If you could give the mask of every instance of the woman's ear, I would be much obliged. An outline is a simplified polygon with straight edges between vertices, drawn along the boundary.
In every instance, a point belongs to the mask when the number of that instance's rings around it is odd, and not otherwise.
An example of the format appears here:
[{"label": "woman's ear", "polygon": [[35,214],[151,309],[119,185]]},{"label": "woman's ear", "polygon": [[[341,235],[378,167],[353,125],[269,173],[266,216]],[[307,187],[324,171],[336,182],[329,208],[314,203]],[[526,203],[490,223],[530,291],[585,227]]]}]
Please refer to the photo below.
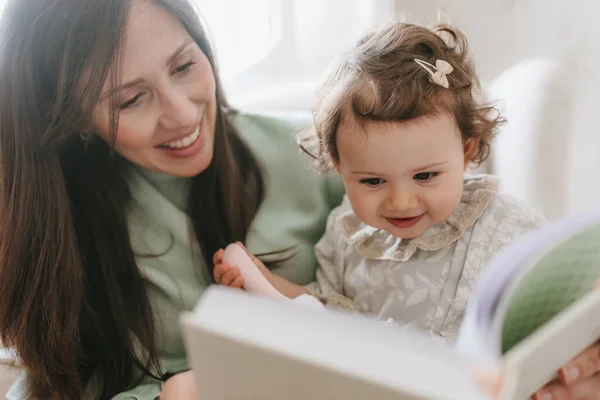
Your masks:
[{"label": "woman's ear", "polygon": [[469,164],[473,159],[476,155],[479,149],[479,140],[477,139],[468,139],[464,145],[464,170],[466,171],[467,168]]}]

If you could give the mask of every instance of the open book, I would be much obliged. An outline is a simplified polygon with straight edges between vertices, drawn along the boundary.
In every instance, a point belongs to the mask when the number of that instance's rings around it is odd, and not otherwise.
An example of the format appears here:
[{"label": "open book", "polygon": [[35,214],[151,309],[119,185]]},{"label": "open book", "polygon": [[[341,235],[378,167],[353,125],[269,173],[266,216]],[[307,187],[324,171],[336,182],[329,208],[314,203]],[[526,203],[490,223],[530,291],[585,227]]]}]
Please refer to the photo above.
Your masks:
[{"label": "open book", "polygon": [[357,315],[352,315],[258,297],[244,292],[218,287],[207,290],[194,311],[182,317],[183,332],[190,363],[194,370],[199,397],[212,400],[339,399],[475,400],[488,398],[473,379],[470,370],[476,364],[503,370],[501,400],[524,400],[553,378],[557,369],[600,338],[600,290],[591,290],[600,275],[600,212],[571,217],[528,235],[499,254],[486,269],[470,302],[456,348],[417,332]]}]

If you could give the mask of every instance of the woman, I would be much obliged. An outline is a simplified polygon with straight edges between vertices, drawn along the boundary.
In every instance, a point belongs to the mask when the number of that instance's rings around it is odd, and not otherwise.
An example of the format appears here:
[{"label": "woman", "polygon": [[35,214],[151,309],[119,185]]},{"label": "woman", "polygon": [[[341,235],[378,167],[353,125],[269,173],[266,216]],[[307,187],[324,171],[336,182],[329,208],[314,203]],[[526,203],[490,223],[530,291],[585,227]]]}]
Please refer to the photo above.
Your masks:
[{"label": "woman", "polygon": [[0,167],[3,185],[0,194],[0,315],[0,333],[3,344],[16,350],[27,375],[13,389],[9,398],[111,399],[194,399],[193,381],[187,367],[177,321],[178,313],[191,307],[210,282],[213,251],[235,241],[245,241],[253,252],[270,252],[296,246],[297,257],[277,271],[299,284],[312,280],[315,266],[311,248],[323,230],[328,209],[340,202],[340,191],[306,169],[290,139],[292,127],[275,120],[238,114],[229,108],[221,90],[211,50],[195,13],[185,0],[10,0],[0,27]]},{"label": "woman", "polygon": [[312,280],[315,268],[311,247],[323,231],[327,213],[342,197],[324,179],[311,173],[291,140],[293,127],[276,120],[237,114],[228,107],[219,83],[211,50],[193,8],[184,0],[108,0],[14,0],[7,5],[1,27],[0,86],[0,153],[3,186],[0,198],[0,292],[0,333],[3,344],[16,350],[28,376],[13,391],[15,397],[76,399],[93,398],[152,399],[159,394],[164,379],[187,368],[178,325],[179,312],[192,308],[203,290],[211,283],[212,253],[231,242],[244,240],[255,252],[267,252],[295,246],[296,257],[279,272],[300,283]]}]

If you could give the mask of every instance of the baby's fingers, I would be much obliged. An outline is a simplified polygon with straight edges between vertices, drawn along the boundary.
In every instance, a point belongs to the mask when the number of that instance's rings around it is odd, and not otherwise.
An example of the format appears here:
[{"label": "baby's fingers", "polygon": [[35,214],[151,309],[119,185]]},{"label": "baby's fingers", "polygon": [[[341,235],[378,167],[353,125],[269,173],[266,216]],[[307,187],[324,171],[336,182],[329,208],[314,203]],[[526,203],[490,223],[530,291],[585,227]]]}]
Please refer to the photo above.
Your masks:
[{"label": "baby's fingers", "polygon": [[237,267],[229,267],[231,268],[222,275],[220,284],[227,286],[234,287],[234,283],[239,284],[240,288],[243,282],[242,277],[240,271]]},{"label": "baby's fingers", "polygon": [[213,263],[214,265],[221,264],[223,261],[224,250],[222,249],[220,249],[216,251],[213,256]]},{"label": "baby's fingers", "polygon": [[473,376],[481,388],[493,399],[495,399],[499,397],[502,385],[502,376],[501,372],[491,370],[487,368],[480,366],[476,366],[470,369],[471,376]]},{"label": "baby's fingers", "polygon": [[220,264],[216,264],[213,271],[213,275],[214,279],[217,284],[222,284],[222,280],[224,275],[233,268],[229,264],[225,263],[218,263]]},{"label": "baby's fingers", "polygon": [[240,289],[243,287],[244,283],[244,281],[242,276],[241,274],[235,278],[229,286],[229,287],[233,288]]}]

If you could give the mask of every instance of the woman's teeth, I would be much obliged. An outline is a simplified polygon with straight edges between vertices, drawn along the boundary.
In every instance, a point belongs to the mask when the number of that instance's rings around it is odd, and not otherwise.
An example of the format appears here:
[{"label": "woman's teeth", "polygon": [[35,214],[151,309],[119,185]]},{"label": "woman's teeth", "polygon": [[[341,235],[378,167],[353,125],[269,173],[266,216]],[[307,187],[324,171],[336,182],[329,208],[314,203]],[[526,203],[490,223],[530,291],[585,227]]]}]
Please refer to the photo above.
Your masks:
[{"label": "woman's teeth", "polygon": [[173,149],[180,149],[188,147],[195,142],[198,138],[200,134],[200,128],[198,127],[193,133],[188,136],[183,138],[176,141],[165,143],[160,146],[163,147]]}]

